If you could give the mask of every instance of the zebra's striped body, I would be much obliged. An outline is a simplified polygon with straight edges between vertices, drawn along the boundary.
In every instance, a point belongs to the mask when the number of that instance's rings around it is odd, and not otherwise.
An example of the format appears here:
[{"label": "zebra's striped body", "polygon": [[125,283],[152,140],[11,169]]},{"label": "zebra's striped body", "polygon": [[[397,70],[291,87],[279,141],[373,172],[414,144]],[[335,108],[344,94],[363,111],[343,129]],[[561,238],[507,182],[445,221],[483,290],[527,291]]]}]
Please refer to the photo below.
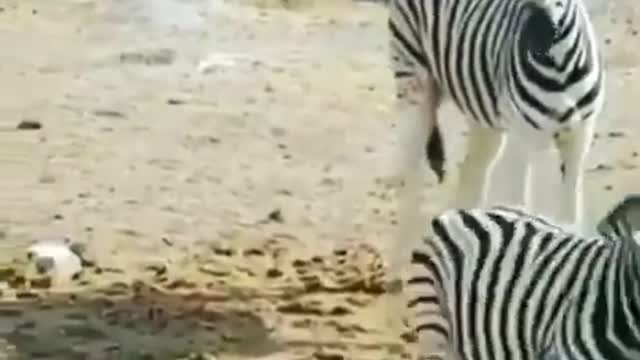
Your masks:
[{"label": "zebra's striped body", "polygon": [[554,144],[560,154],[562,183],[559,220],[578,228],[582,226],[583,173],[596,122],[604,101],[604,70],[593,28],[582,0],[391,0],[389,21],[391,61],[397,88],[397,112],[400,144],[392,175],[386,178],[391,186],[399,187],[399,229],[392,261],[396,270],[408,259],[398,259],[402,241],[419,238],[419,201],[422,163],[426,146],[428,162],[441,182],[445,172],[445,156],[437,112],[444,98],[451,98],[469,121],[466,157],[461,166],[454,202],[448,207],[465,208],[485,206],[490,176],[505,144],[507,134],[515,136],[519,159],[512,166],[509,184],[501,192],[509,205],[530,205],[530,152]]},{"label": "zebra's striped body", "polygon": [[392,2],[389,25],[391,36],[392,65],[395,77],[399,79],[410,77],[431,78],[442,93],[450,96],[461,111],[477,125],[501,129],[517,127],[535,129],[550,133],[584,120],[598,111],[601,104],[603,71],[591,24],[581,0],[554,0],[552,4],[538,0],[396,0]]},{"label": "zebra's striped body", "polygon": [[[627,360],[640,359],[640,248],[633,238],[625,235],[612,240],[604,238],[585,238],[568,232],[540,218],[510,208],[497,207],[487,210],[448,210],[432,221],[433,236],[413,252],[411,276],[408,281],[409,306],[414,314],[413,321],[420,340],[420,353],[423,359],[463,360],[508,359]],[[636,197],[634,206],[640,210],[640,201]]]}]

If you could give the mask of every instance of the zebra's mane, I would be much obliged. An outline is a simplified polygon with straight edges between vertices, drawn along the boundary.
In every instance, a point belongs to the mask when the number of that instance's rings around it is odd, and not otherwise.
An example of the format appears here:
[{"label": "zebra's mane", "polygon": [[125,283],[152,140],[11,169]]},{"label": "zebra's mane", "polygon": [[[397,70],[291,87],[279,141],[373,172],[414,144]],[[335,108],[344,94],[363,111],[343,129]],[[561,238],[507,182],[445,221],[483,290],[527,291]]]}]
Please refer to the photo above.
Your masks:
[{"label": "zebra's mane", "polygon": [[[640,194],[629,194],[611,208],[597,225],[598,238],[609,240],[628,240],[640,246]],[[529,221],[533,223],[538,227],[548,230],[561,233],[578,235],[570,225],[559,224],[543,215],[531,213],[521,206],[517,206],[497,205],[489,208],[488,212],[507,217]]]},{"label": "zebra's mane", "polygon": [[510,217],[519,218],[531,221],[541,226],[560,232],[568,233],[569,231],[566,226],[562,226],[547,217],[543,215],[538,214],[534,214],[526,210],[521,206],[513,206],[499,205],[491,207],[489,211],[496,213],[500,215],[505,215]]},{"label": "zebra's mane", "polygon": [[580,239],[584,241],[598,241],[609,240],[605,237],[601,236],[585,236],[572,225],[570,224],[561,224],[544,215],[532,213],[521,206],[513,206],[499,205],[491,207],[487,210],[487,214],[493,214],[520,222],[526,222],[532,225],[540,231],[555,233],[557,235],[565,237],[571,237],[576,239]]},{"label": "zebra's mane", "polygon": [[612,207],[598,224],[597,227],[598,232],[603,236],[610,239],[628,239],[637,244],[639,239],[640,225],[640,194],[629,194]]}]

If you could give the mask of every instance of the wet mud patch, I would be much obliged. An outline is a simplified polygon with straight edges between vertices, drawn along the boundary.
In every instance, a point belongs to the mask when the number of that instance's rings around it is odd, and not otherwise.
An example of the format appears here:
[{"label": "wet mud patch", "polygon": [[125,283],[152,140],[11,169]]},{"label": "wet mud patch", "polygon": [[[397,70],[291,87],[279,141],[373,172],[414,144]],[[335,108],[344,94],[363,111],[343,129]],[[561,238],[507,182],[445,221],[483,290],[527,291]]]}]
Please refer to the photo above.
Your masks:
[{"label": "wet mud patch", "polygon": [[276,351],[279,346],[268,336],[271,332],[260,315],[253,312],[246,303],[220,302],[211,297],[204,301],[186,301],[179,296],[173,296],[141,282],[136,282],[129,286],[121,283],[91,294],[50,294],[38,299],[26,301],[3,301],[0,305],[0,353],[30,359],[103,359],[107,358],[148,359],[206,358],[207,354],[222,354],[229,353],[257,357]]},{"label": "wet mud patch", "polygon": [[178,263],[146,266],[137,279],[124,281],[133,277],[119,271],[95,271],[99,266],[88,268],[78,277],[76,289],[61,291],[41,285],[41,279],[15,279],[21,276],[19,271],[8,271],[3,278],[6,285],[0,300],[0,353],[18,359],[202,359],[267,358],[273,356],[306,359],[340,359],[377,357],[382,353],[392,357],[406,355],[406,345],[398,335],[397,341],[389,341],[388,332],[374,321],[362,322],[369,312],[373,314],[383,291],[384,274],[381,257],[373,247],[362,244],[355,244],[318,254],[276,236],[260,242],[253,241],[251,246],[234,246],[220,242]]}]

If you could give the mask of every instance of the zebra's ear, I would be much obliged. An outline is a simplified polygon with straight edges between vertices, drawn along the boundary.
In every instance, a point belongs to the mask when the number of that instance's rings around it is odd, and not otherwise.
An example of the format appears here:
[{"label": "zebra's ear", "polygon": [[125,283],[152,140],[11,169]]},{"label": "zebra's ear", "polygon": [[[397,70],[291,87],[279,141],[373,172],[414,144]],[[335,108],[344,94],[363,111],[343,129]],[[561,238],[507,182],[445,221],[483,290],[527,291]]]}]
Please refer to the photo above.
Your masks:
[{"label": "zebra's ear", "polygon": [[633,236],[633,233],[640,230],[640,194],[631,194],[626,196],[623,200],[616,204],[598,224],[597,227],[597,231],[602,235],[611,238],[629,238]]}]

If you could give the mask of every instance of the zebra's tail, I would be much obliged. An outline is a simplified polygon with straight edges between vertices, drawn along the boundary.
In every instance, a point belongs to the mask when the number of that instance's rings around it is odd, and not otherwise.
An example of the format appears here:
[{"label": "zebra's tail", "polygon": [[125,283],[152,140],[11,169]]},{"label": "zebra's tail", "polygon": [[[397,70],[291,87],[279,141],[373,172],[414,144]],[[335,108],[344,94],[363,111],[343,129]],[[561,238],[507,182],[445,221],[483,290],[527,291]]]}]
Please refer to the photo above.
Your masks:
[{"label": "zebra's tail", "polygon": [[444,181],[445,171],[445,154],[443,141],[441,131],[436,121],[433,127],[425,146],[427,162],[428,162],[429,166],[435,174],[440,184]]}]

